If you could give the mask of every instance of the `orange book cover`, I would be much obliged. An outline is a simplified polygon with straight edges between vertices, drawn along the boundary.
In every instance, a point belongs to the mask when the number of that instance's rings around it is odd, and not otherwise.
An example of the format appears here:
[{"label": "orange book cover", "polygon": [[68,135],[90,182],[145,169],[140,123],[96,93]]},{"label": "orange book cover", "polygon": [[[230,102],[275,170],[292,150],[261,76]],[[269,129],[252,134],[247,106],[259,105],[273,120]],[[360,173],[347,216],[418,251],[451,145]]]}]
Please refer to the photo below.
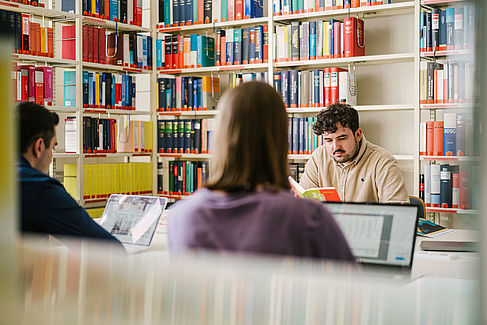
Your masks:
[{"label": "orange book cover", "polygon": [[434,121],[427,121],[426,124],[426,155],[430,156],[434,155]]},{"label": "orange book cover", "polygon": [[443,156],[444,152],[443,148],[444,144],[444,122],[442,121],[434,121],[434,138],[433,143],[434,151],[433,155],[436,156]]}]

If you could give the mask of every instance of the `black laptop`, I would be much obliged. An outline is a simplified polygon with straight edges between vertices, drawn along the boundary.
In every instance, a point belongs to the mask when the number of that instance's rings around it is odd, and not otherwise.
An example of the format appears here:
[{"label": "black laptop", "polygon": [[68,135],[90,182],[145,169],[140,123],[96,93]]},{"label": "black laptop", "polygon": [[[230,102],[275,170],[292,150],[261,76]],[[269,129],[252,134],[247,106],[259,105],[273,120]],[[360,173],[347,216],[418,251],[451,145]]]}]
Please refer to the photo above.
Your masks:
[{"label": "black laptop", "polygon": [[353,203],[337,202],[325,202],[326,207],[331,212],[344,234],[353,253],[360,264],[367,270],[375,270],[392,274],[409,274],[412,266],[416,234],[417,216],[417,206],[406,204]]}]

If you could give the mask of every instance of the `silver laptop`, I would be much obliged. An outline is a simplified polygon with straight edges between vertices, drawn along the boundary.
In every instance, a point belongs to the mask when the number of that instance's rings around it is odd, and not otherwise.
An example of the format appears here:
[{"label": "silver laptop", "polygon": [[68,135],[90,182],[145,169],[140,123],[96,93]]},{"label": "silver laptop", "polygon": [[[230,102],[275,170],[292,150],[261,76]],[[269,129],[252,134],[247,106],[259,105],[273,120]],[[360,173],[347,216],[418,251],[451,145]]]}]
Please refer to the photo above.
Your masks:
[{"label": "silver laptop", "polygon": [[413,260],[417,220],[417,206],[410,205],[367,203],[356,203],[326,202],[325,205],[332,214],[343,232],[356,259],[367,269],[377,270],[392,273],[409,273],[411,269]]},{"label": "silver laptop", "polygon": [[128,253],[135,253],[143,251],[149,248],[160,218],[167,204],[167,198],[147,196],[113,194],[110,197],[103,213],[100,225],[122,243]]}]

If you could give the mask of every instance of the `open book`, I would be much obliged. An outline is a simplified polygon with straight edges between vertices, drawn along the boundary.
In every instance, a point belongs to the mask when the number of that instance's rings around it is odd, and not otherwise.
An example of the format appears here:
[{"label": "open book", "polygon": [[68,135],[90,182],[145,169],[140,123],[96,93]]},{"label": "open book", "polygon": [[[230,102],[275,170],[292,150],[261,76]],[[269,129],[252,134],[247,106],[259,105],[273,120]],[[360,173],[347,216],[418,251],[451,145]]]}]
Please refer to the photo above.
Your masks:
[{"label": "open book", "polygon": [[295,194],[300,197],[322,201],[333,201],[337,202],[341,201],[337,191],[334,187],[315,188],[305,189],[300,185],[289,175],[289,181],[292,189]]},{"label": "open book", "polygon": [[426,219],[420,218],[419,217],[417,228],[417,235],[423,236],[426,237],[433,238],[452,232],[453,230],[442,226],[431,221]]}]

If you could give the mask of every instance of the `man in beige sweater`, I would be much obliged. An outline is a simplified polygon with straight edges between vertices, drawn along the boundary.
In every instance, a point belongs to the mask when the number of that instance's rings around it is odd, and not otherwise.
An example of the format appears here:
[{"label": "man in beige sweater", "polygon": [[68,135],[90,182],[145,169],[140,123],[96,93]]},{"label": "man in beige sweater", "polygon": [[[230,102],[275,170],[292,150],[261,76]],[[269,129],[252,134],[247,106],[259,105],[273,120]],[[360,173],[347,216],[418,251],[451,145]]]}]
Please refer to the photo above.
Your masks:
[{"label": "man in beige sweater", "polygon": [[305,189],[319,187],[335,187],[342,201],[355,202],[392,202],[407,203],[409,200],[403,177],[396,161],[393,156],[384,149],[367,141],[362,131],[359,127],[359,119],[357,111],[348,104],[336,103],[319,113],[317,120],[313,127],[315,134],[324,136],[324,145],[315,150],[306,165],[304,173],[301,178],[300,183]]}]

